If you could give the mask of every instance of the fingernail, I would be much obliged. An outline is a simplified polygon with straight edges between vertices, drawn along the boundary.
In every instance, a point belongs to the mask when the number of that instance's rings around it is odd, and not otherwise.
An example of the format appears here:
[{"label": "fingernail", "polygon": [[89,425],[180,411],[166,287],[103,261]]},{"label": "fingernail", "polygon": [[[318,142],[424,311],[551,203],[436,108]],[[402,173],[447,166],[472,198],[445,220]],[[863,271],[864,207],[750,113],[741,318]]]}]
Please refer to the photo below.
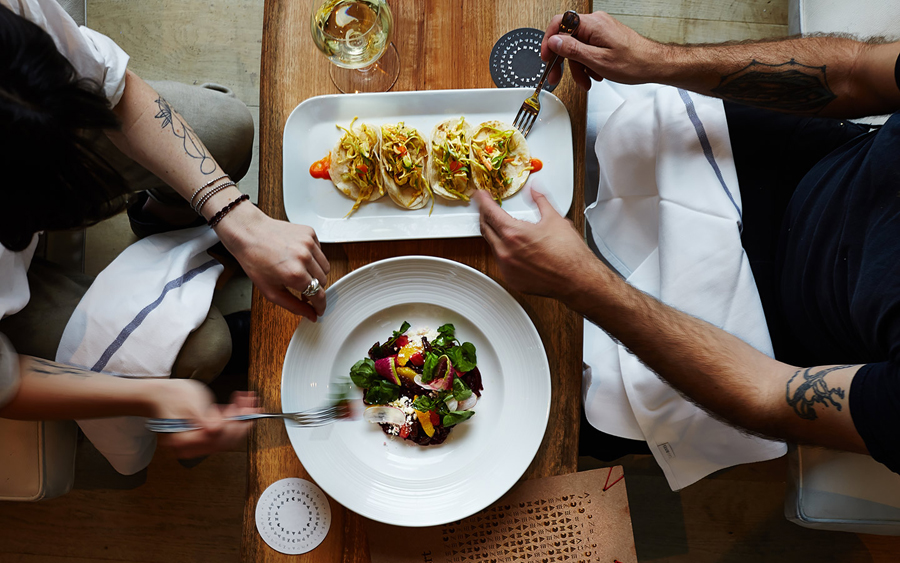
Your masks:
[{"label": "fingernail", "polygon": [[562,39],[559,35],[554,35],[549,38],[548,42],[548,46],[554,51],[558,50],[562,43]]}]

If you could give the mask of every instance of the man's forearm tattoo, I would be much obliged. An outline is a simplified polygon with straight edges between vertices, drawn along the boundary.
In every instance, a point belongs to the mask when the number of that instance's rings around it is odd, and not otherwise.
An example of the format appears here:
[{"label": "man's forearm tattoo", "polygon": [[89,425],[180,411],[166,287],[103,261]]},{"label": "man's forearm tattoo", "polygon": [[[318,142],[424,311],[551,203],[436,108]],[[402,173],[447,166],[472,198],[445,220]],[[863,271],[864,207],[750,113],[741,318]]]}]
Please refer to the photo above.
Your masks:
[{"label": "man's forearm tattoo", "polygon": [[793,60],[779,64],[766,64],[755,60],[739,71],[722,77],[720,84],[710,91],[725,99],[757,107],[803,113],[817,113],[837,97],[829,87],[826,78],[826,65],[818,66],[803,65]]},{"label": "man's forearm tattoo", "polygon": [[172,133],[178,138],[182,140],[185,153],[192,158],[200,161],[200,170],[205,176],[213,173],[217,170],[217,165],[196,134],[188,124],[179,116],[171,105],[161,97],[155,99],[160,111],[154,117],[162,120],[161,128],[171,127]]},{"label": "man's forearm tattoo", "polygon": [[68,375],[85,378],[95,375],[95,373],[88,370],[80,369],[75,367],[59,364],[40,358],[31,358],[33,364],[30,371],[39,377],[43,377],[64,375]]},{"label": "man's forearm tattoo", "polygon": [[833,406],[840,412],[843,405],[837,399],[844,400],[845,392],[841,387],[831,388],[825,380],[825,376],[834,371],[851,367],[849,364],[821,369],[817,368],[808,368],[804,370],[798,370],[789,380],[786,385],[786,400],[798,416],[807,420],[817,420],[817,414],[814,408],[816,402],[826,407]]}]

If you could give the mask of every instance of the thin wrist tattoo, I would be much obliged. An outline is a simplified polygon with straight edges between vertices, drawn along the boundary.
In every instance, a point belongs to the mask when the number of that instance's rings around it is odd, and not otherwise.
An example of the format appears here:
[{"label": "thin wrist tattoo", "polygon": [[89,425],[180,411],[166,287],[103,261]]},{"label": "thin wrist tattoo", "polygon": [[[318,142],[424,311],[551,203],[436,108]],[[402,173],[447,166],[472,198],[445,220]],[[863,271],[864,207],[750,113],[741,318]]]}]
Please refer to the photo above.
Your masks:
[{"label": "thin wrist tattoo", "polygon": [[40,377],[66,375],[70,375],[82,378],[86,378],[95,375],[95,373],[85,369],[81,369],[74,367],[55,363],[44,359],[35,357],[31,359],[33,364],[38,364],[32,366],[29,371],[39,375]]},{"label": "thin wrist tattoo", "polygon": [[788,405],[792,407],[798,416],[807,420],[817,420],[817,414],[814,408],[816,402],[827,407],[834,406],[838,412],[842,410],[842,405],[838,400],[845,399],[845,392],[841,387],[830,388],[825,379],[826,375],[835,371],[852,367],[850,364],[811,371],[818,368],[808,368],[804,370],[798,370],[788,381],[786,385],[786,400]]},{"label": "thin wrist tattoo", "polygon": [[207,151],[202,142],[190,126],[181,118],[170,104],[160,96],[155,100],[160,110],[154,117],[162,120],[161,129],[171,126],[172,133],[178,138],[182,140],[185,153],[192,158],[200,161],[200,170],[205,176],[216,172],[218,167],[215,161]]},{"label": "thin wrist tattoo", "polygon": [[721,98],[752,106],[777,110],[802,113],[817,113],[837,97],[827,84],[826,75],[826,65],[818,66],[808,66],[792,60],[779,64],[767,64],[755,60],[739,71],[722,77],[720,83],[710,91]]}]

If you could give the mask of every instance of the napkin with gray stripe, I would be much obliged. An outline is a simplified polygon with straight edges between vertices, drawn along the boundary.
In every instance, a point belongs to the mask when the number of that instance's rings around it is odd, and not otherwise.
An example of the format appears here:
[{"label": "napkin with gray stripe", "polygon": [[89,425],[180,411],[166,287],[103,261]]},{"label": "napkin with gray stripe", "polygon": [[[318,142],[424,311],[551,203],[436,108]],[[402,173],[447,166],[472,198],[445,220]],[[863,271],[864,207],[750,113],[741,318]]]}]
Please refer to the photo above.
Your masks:
[{"label": "napkin with gray stripe", "polygon": [[[131,245],[99,274],[73,313],[64,331],[56,356],[56,361],[100,372],[129,377],[168,377],[177,356],[188,335],[205,320],[210,306],[215,285],[223,267],[206,253],[207,249],[218,242],[215,232],[205,226],[150,236]],[[114,418],[77,421],[86,436],[120,474],[134,474],[150,464],[156,446],[156,436],[144,429],[144,419],[137,417]]]}]

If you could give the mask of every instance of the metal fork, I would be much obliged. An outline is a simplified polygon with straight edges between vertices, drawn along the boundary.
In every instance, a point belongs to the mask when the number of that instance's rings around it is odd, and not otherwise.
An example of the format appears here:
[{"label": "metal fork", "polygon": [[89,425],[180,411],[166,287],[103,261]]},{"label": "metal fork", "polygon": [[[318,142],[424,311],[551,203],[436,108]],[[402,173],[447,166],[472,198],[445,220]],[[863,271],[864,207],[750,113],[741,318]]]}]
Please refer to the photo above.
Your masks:
[{"label": "metal fork", "polygon": [[[553,59],[545,68],[541,76],[534,93],[524,101],[512,124],[526,137],[532,128],[541,109],[539,95],[543,88],[544,83],[551,70],[556,64],[559,58],[558,53]],[[569,10],[564,13],[559,26],[559,34],[570,35],[574,34],[581,20],[575,11]]]},{"label": "metal fork", "polygon": [[[311,410],[293,413],[258,413],[242,415],[226,418],[229,421],[245,421],[257,419],[273,418],[286,419],[305,427],[316,427],[326,425],[349,415],[349,405],[345,400],[321,409]],[[173,419],[155,418],[146,420],[146,428],[152,432],[161,433],[174,433],[192,431],[202,428],[189,419]]]}]

